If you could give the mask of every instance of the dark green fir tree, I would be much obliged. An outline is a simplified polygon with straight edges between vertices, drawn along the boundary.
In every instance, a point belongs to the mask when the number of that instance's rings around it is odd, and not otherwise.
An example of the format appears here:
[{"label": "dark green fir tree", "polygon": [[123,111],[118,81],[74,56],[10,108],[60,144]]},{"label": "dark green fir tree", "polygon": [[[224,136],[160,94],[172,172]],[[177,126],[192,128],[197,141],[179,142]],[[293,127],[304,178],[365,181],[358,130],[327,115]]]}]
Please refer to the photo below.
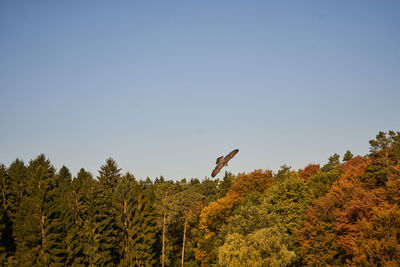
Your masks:
[{"label": "dark green fir tree", "polygon": [[17,244],[16,258],[19,266],[33,266],[44,265],[61,266],[65,260],[66,253],[65,248],[65,243],[63,239],[63,223],[62,216],[59,205],[61,197],[56,177],[54,168],[44,155],[39,155],[35,160],[31,161],[28,167],[28,176],[27,197],[23,198],[16,217],[15,226],[15,236]]}]

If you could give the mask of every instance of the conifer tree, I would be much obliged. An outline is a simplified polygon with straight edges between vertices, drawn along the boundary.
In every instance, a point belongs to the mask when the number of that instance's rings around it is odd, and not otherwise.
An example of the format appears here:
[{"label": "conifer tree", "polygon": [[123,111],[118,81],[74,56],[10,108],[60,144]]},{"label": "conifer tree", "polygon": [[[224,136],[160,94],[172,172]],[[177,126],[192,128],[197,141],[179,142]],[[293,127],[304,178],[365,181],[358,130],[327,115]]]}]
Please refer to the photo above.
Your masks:
[{"label": "conifer tree", "polygon": [[340,156],[336,153],[333,154],[333,155],[329,157],[328,162],[328,163],[321,168],[321,171],[326,172],[330,171],[338,167],[340,163]]},{"label": "conifer tree", "polygon": [[103,188],[107,190],[107,193],[112,193],[112,192],[116,187],[121,177],[120,170],[122,169],[119,169],[117,163],[112,158],[108,158],[105,164],[100,167],[98,179]]},{"label": "conifer tree", "polygon": [[70,185],[72,180],[72,176],[69,170],[66,166],[62,166],[60,170],[58,172],[57,177],[60,187],[62,191],[67,191]]},{"label": "conifer tree", "polygon": [[[89,223],[90,219],[88,214],[90,209],[89,205],[90,203],[90,196],[92,192],[94,182],[91,174],[83,169],[81,169],[78,173],[76,178],[71,182],[71,189],[68,194],[68,214],[66,222],[67,226],[67,234],[66,239],[68,254],[66,264],[76,266],[84,266],[89,264],[87,257],[85,254],[85,247],[89,245],[88,239],[90,239],[90,228]],[[84,228],[88,225],[87,229]]]},{"label": "conifer tree", "polygon": [[169,265],[170,261],[169,253],[171,249],[170,248],[169,235],[167,235],[168,228],[176,212],[172,200],[173,200],[173,196],[176,192],[176,186],[170,181],[163,181],[162,176],[158,182],[157,179],[154,186],[155,202],[156,224],[161,253],[160,258],[161,266]]},{"label": "conifer tree", "polygon": [[11,217],[12,207],[14,203],[12,203],[13,199],[13,194],[9,176],[5,167],[3,164],[0,164],[0,190],[1,194],[0,199],[0,264],[4,264],[7,257],[14,253],[15,249],[15,244],[14,240],[12,236],[12,224]]},{"label": "conifer tree", "polygon": [[388,179],[388,175],[390,175],[392,168],[396,165],[398,160],[400,160],[400,132],[389,131],[388,133],[383,132],[379,132],[375,139],[369,141],[370,145],[371,144],[369,157],[372,162],[368,167],[365,173],[361,179],[366,182],[373,187],[379,186],[383,186]]},{"label": "conifer tree", "polygon": [[155,254],[153,251],[153,247],[156,240],[155,237],[156,234],[155,221],[151,198],[150,191],[146,190],[142,184],[137,183],[132,175],[126,174],[122,179],[117,189],[116,200],[120,216],[118,216],[120,227],[123,231],[122,253],[121,266],[152,266],[155,262]]},{"label": "conifer tree", "polygon": [[343,161],[345,162],[353,158],[353,155],[350,150],[347,150],[344,155],[343,157]]},{"label": "conifer tree", "polygon": [[[199,187],[189,184],[184,183],[182,187],[180,192],[174,196],[177,210],[179,210],[178,217],[178,221],[183,229],[182,241],[181,252],[181,266],[183,267],[185,262],[185,251],[188,252],[187,245],[190,235],[190,225],[198,221],[201,209],[199,209],[203,196],[199,192]],[[225,178],[226,176],[225,182],[229,184],[229,177],[226,172]],[[193,248],[189,247],[189,252],[194,255]]]},{"label": "conifer tree", "polygon": [[64,243],[62,239],[62,222],[59,207],[59,201],[60,197],[54,168],[43,154],[38,156],[35,160],[31,161],[28,168],[28,178],[29,182],[27,192],[28,196],[23,199],[17,214],[15,225],[17,245],[16,257],[20,265],[61,265],[65,257]]},{"label": "conifer tree", "polygon": [[12,194],[10,197],[12,198],[11,204],[9,206],[11,213],[12,220],[14,220],[18,209],[20,204],[22,200],[27,194],[27,187],[28,183],[27,174],[27,168],[22,160],[17,159],[13,162],[12,162],[7,171],[9,177]]},{"label": "conifer tree", "polygon": [[109,195],[105,189],[98,182],[94,188],[92,197],[94,208],[89,215],[92,219],[91,230],[89,226],[85,229],[92,232],[92,237],[89,258],[89,264],[93,266],[104,266],[108,265],[115,266],[119,260],[120,243],[119,234],[119,230],[116,224],[115,212],[111,207]]},{"label": "conifer tree", "polygon": [[[91,231],[91,238],[89,238],[90,245],[87,251],[89,260],[89,264],[96,265],[117,265],[120,259],[120,255],[121,237],[119,228],[116,221],[117,213],[112,199],[114,191],[120,181],[120,170],[114,159],[108,158],[105,164],[100,167],[98,179],[98,183],[95,184],[93,192],[91,196],[92,200],[93,208],[89,214],[91,222],[87,224],[85,228],[89,231]],[[89,224],[92,228],[90,230]]]}]

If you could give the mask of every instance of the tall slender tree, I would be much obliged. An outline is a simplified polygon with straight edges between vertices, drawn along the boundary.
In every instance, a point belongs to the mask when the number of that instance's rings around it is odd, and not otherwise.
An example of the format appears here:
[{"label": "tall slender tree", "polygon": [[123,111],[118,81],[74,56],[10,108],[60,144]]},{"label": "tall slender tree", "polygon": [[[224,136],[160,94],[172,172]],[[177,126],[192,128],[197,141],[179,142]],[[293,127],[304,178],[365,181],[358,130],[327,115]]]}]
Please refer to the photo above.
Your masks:
[{"label": "tall slender tree", "polygon": [[10,178],[4,165],[0,163],[0,190],[1,194],[0,199],[0,264],[4,264],[8,256],[14,253],[15,249],[15,242],[12,235],[13,233],[11,217],[12,209],[15,204],[13,201],[14,199],[12,189],[10,182]]},{"label": "tall slender tree", "polygon": [[64,260],[65,256],[64,243],[62,239],[62,230],[61,214],[59,210],[59,200],[61,197],[59,193],[57,180],[55,176],[55,170],[48,159],[43,154],[38,156],[35,160],[31,161],[28,168],[28,179],[29,181],[27,193],[27,197],[23,198],[20,208],[18,211],[15,225],[17,245],[16,257],[20,265],[60,265]]},{"label": "tall slender tree", "polygon": [[86,255],[85,247],[89,247],[90,232],[88,224],[90,222],[89,213],[92,207],[88,206],[91,202],[90,197],[92,193],[94,181],[91,174],[83,169],[81,169],[78,173],[76,178],[71,182],[71,188],[67,194],[68,204],[68,214],[66,222],[67,230],[67,234],[66,239],[68,255],[66,265],[80,266],[84,266],[89,264],[88,256]]}]

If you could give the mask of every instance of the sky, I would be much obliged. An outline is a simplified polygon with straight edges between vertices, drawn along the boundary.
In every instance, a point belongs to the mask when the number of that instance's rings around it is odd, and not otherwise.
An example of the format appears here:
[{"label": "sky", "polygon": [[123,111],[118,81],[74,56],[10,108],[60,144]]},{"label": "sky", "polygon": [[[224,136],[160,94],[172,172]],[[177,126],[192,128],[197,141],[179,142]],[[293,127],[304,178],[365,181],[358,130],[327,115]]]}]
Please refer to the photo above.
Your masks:
[{"label": "sky", "polygon": [[0,1],[0,162],[7,166],[18,157],[27,163],[43,152],[57,169],[66,164],[74,176],[82,167],[96,175],[108,157],[112,157],[124,173],[128,171],[140,179],[162,177],[175,180],[210,177],[216,158],[236,148],[240,151],[225,170],[236,173],[262,169],[278,170],[281,165],[286,164],[297,170],[311,163],[325,164],[333,153],[343,154],[348,148],[354,154],[365,155],[369,150],[369,142],[379,131],[400,130],[400,1],[127,1],[6,1]]}]

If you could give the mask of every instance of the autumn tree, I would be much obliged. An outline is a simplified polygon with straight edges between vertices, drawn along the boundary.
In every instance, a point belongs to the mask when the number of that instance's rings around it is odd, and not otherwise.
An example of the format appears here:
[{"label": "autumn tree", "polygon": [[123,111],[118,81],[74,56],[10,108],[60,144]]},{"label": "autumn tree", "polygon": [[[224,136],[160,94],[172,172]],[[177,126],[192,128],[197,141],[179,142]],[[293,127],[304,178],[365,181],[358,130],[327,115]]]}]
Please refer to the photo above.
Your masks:
[{"label": "autumn tree", "polygon": [[359,219],[365,218],[371,216],[370,209],[380,201],[374,192],[370,191],[360,181],[361,177],[367,168],[368,160],[358,157],[348,161],[342,166],[343,172],[340,179],[332,186],[327,194],[316,200],[306,213],[304,225],[300,230],[297,237],[300,244],[300,252],[302,253],[304,261],[309,265],[342,265],[353,256],[351,243],[354,237],[359,234],[359,228],[355,225]]},{"label": "autumn tree", "polygon": [[318,164],[308,164],[304,169],[299,171],[299,178],[304,179],[302,180],[307,181],[309,177],[313,176],[314,175],[319,172],[320,168],[320,165]]},{"label": "autumn tree", "polygon": [[383,204],[372,208],[371,218],[364,218],[356,223],[360,233],[353,241],[353,257],[350,262],[354,266],[397,266],[400,261],[400,209],[397,205]]},{"label": "autumn tree", "polygon": [[234,209],[241,201],[245,196],[253,192],[263,192],[272,184],[273,180],[272,171],[267,171],[257,170],[251,173],[239,175],[235,182],[227,193],[226,196],[211,203],[202,210],[200,217],[199,228],[202,232],[203,237],[199,242],[195,254],[197,259],[204,265],[215,262],[217,258],[217,253],[216,249],[223,244],[223,240],[217,238],[222,225],[227,222],[230,218]]}]

